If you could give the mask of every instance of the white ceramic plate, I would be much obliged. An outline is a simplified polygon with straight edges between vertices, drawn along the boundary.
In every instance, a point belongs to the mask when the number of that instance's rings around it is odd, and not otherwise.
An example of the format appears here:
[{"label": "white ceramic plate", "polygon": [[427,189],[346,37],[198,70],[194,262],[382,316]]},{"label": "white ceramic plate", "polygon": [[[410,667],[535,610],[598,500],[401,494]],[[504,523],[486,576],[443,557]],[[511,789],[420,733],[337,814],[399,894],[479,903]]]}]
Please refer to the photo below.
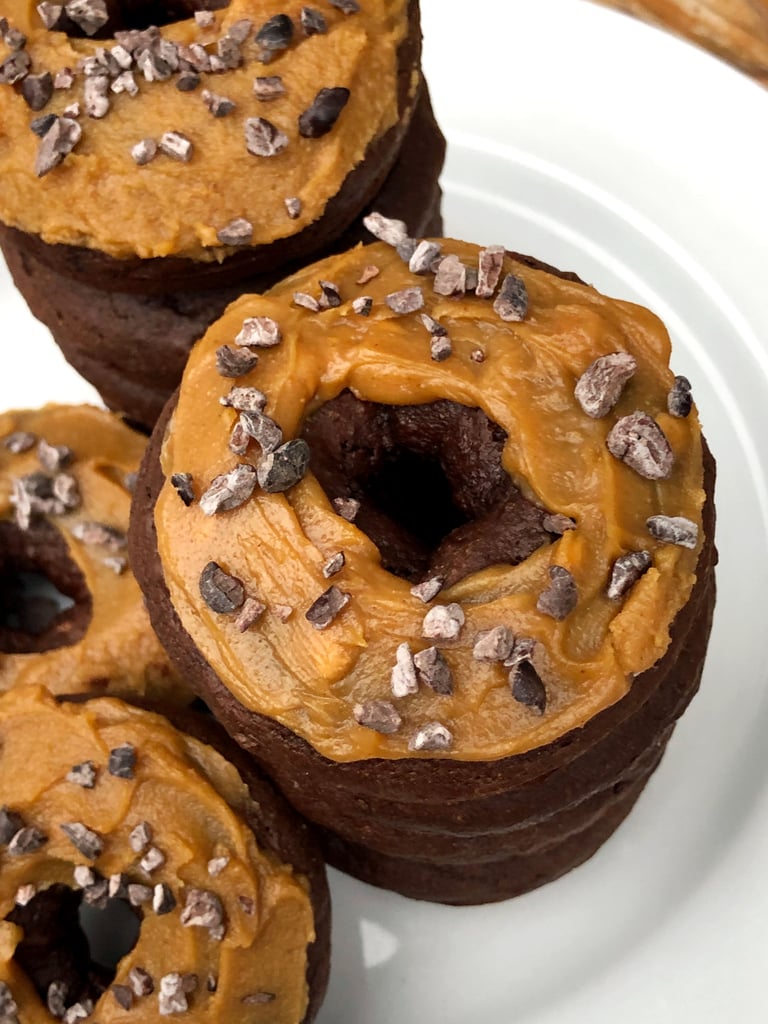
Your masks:
[{"label": "white ceramic plate", "polygon": [[[484,908],[451,909],[412,902],[332,873],[335,921],[332,981],[318,1024],[712,1024],[765,1022],[764,972],[768,962],[768,761],[766,757],[768,654],[768,482],[768,306],[765,282],[768,258],[768,92],[690,46],[583,0],[484,0],[472,5],[423,0],[426,68],[439,118],[451,143],[445,177],[447,231],[474,241],[505,244],[578,273],[609,293],[643,302],[665,318],[673,336],[675,369],[691,377],[707,435],[718,460],[719,603],[703,689],[682,721],[661,767],[627,822],[589,863],[552,885],[515,901]],[[94,394],[62,361],[44,330],[32,320],[0,267],[4,344],[0,376],[0,407],[40,404],[44,399],[87,400]]]}]

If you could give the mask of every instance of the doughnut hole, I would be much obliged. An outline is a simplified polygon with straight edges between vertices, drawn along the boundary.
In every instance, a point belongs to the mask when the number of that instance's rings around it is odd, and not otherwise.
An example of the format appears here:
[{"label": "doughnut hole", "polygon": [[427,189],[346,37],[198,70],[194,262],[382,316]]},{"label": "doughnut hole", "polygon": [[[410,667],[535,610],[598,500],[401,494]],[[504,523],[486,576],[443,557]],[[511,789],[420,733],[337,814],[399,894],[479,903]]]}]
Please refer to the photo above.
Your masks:
[{"label": "doughnut hole", "polygon": [[558,535],[544,529],[545,508],[525,498],[502,465],[502,453],[507,440],[506,432],[481,411],[445,399],[419,405],[390,406],[359,400],[347,389],[313,413],[304,424],[303,435],[311,450],[310,467],[329,499],[352,498],[361,504],[354,522],[378,547],[385,570],[413,582],[435,575],[443,575],[447,586],[481,569],[498,564],[517,564]]},{"label": "doughnut hole", "polygon": [[92,598],[83,574],[71,558],[64,538],[55,526],[46,521],[36,522],[25,532],[9,519],[0,522],[0,654],[39,653],[75,644],[84,636],[92,617]]},{"label": "doughnut hole", "polygon": [[[152,26],[159,27],[192,18],[197,11],[213,11],[225,9],[229,6],[231,0],[106,0],[109,19],[103,27],[89,37],[104,39],[113,36],[116,31],[130,29],[146,29]],[[69,37],[80,38],[87,36],[82,28],[64,15],[61,22],[56,25],[57,29],[65,32]]]},{"label": "doughnut hole", "polygon": [[54,983],[63,987],[63,1000],[66,1007],[88,999],[95,1002],[114,980],[118,964],[137,944],[141,926],[141,914],[122,898],[109,899],[102,910],[83,903],[82,893],[59,883],[38,892],[26,906],[16,906],[6,919],[23,929],[23,937],[16,948],[14,959],[29,979],[44,1005],[48,1005],[50,986]]}]

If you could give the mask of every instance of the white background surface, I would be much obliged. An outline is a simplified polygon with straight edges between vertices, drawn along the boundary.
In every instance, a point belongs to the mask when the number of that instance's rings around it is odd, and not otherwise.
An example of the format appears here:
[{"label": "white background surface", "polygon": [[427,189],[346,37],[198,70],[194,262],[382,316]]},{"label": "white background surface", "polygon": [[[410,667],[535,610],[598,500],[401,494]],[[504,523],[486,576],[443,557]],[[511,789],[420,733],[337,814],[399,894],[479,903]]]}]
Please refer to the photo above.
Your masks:
[{"label": "white background surface", "polygon": [[[444,178],[446,232],[480,243],[500,243],[572,270],[608,293],[643,302],[665,318],[674,339],[674,369],[690,376],[707,435],[718,460],[719,599],[711,648],[701,692],[679,726],[663,763],[628,821],[590,862],[558,882],[514,901],[490,907],[455,909],[412,902],[332,873],[335,921],[332,985],[317,1024],[751,1024],[768,1020],[763,980],[768,966],[768,628],[768,511],[765,444],[768,427],[768,93],[714,59],[662,33],[581,0],[482,0],[474,5],[423,0],[426,71],[450,149]],[[93,392],[63,362],[44,329],[33,321],[0,265],[3,353],[0,374],[0,407],[37,405],[46,400],[93,400]]]}]

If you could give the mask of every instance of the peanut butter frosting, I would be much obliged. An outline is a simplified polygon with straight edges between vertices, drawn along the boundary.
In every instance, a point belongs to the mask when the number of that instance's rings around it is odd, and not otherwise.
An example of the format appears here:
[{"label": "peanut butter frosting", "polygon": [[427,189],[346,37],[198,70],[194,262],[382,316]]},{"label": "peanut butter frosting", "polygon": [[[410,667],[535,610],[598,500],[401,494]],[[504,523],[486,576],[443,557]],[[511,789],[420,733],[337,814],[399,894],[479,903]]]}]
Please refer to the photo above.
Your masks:
[{"label": "peanut butter frosting", "polygon": [[[154,510],[159,552],[172,604],[200,653],[241,705],[280,721],[332,761],[425,756],[487,761],[537,748],[580,726],[627,693],[635,676],[652,666],[668,649],[671,625],[691,594],[702,538],[702,437],[688,382],[669,369],[670,343],[666,329],[651,311],[514,259],[508,253],[451,240],[417,243],[404,238],[401,224],[376,226],[387,241],[325,260],[284,281],[264,296],[243,296],[212,326],[193,351],[161,453],[166,481]],[[525,498],[547,514],[553,536],[518,564],[489,564],[442,589],[440,579],[416,587],[382,567],[379,549],[355,523],[346,495],[327,495],[310,470],[272,488],[274,467],[296,447],[307,418],[345,391],[362,400],[397,407],[447,400],[481,412],[506,433],[501,465]],[[243,411],[253,409],[282,431],[283,447],[242,443]],[[233,354],[251,354],[235,382],[219,374]],[[169,479],[187,473],[188,508]]]},{"label": "peanut butter frosting", "polygon": [[[126,543],[133,480],[145,447],[145,439],[122,423],[116,416],[93,407],[50,405],[38,410],[8,412],[0,415],[0,515],[2,570],[6,590],[17,560],[12,547],[34,544],[41,523],[64,540],[64,555],[82,575],[86,593],[75,596],[83,605],[74,609],[86,628],[76,641],[39,652],[0,645],[0,691],[40,684],[57,694],[105,693],[187,702],[192,698],[189,689],[178,679],[150,625],[140,589],[128,565]],[[34,555],[25,570],[34,571]],[[90,620],[85,605],[90,594]]]},{"label": "peanut butter frosting", "polygon": [[314,939],[313,914],[306,880],[259,846],[246,820],[251,797],[236,770],[211,747],[174,729],[164,718],[108,698],[59,706],[43,688],[24,688],[0,697],[0,866],[0,997],[9,1020],[11,1007],[26,1024],[53,1020],[15,956],[24,932],[14,921],[22,908],[54,885],[78,889],[85,903],[98,905],[94,886],[108,887],[136,908],[141,921],[137,944],[117,962],[114,984],[90,1006],[61,999],[72,1015],[71,1005],[84,1007],[80,1016],[103,1022],[134,1020],[158,1022],[172,1014],[191,1021],[297,1024],[304,1016],[308,997],[305,977],[308,943]]},{"label": "peanut butter frosting", "polygon": [[[2,10],[13,33],[0,43],[0,220],[44,240],[98,249],[114,257],[183,256],[198,260],[221,259],[242,245],[264,245],[299,232],[318,219],[370,145],[398,121],[398,47],[409,31],[407,0],[367,0],[364,5],[323,3],[309,24],[298,0],[235,0],[205,20],[186,19],[165,26],[150,36],[101,40],[71,37],[45,26],[33,0],[8,0]],[[30,99],[37,113],[38,134],[30,130]],[[61,118],[47,138],[48,115]],[[414,70],[410,94],[415,95],[419,78]],[[54,84],[41,85],[37,77],[47,75]]]}]

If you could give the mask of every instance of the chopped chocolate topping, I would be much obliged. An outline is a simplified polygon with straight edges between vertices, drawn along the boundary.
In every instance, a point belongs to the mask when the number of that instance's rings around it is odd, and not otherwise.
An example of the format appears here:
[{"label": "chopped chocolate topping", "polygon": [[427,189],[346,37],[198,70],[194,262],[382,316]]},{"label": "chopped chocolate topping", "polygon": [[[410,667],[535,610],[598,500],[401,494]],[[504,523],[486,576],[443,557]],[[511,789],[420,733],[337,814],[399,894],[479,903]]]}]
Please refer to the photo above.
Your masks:
[{"label": "chopped chocolate topping", "polygon": [[[218,240],[225,245],[236,246],[249,245],[253,236],[253,225],[246,219],[241,217],[235,219],[224,227],[217,231]],[[214,116],[222,116],[220,113]]]},{"label": "chopped chocolate topping", "polygon": [[420,318],[427,329],[433,336],[444,337],[447,335],[447,330],[435,319],[426,313],[421,313]]},{"label": "chopped chocolate topping", "polygon": [[199,87],[201,80],[200,75],[196,70],[188,69],[181,72],[176,81],[176,87],[179,92],[191,92],[195,90]]},{"label": "chopped chocolate topping", "polygon": [[126,743],[110,751],[108,763],[108,770],[111,775],[118,778],[127,779],[133,779],[135,775],[135,769],[137,756],[135,747],[131,743]]},{"label": "chopped chocolate topping", "polygon": [[327,33],[328,28],[326,20],[323,14],[314,8],[304,6],[301,11],[301,24],[306,36],[310,36],[318,34],[323,34]]},{"label": "chopped chocolate topping", "polygon": [[298,120],[299,133],[302,137],[315,139],[323,136],[330,132],[348,101],[350,96],[350,91],[345,87],[322,88],[317,94],[310,107],[303,111]]},{"label": "chopped chocolate topping", "polygon": [[473,648],[473,657],[477,660],[483,662],[503,662],[508,658],[512,651],[514,643],[514,637],[510,629],[504,626],[497,626],[491,629],[480,631],[476,636]]},{"label": "chopped chocolate topping", "polygon": [[152,831],[151,827],[147,821],[142,821],[134,827],[129,836],[129,843],[133,851],[137,853],[143,852],[149,845],[152,839]]},{"label": "chopped chocolate topping", "polygon": [[433,288],[435,293],[446,296],[462,296],[466,290],[466,267],[456,255],[448,255],[441,260],[437,268]]},{"label": "chopped chocolate topping", "polygon": [[275,320],[267,316],[256,316],[244,320],[242,327],[235,339],[235,344],[239,346],[260,347],[264,348],[276,346],[280,341],[282,336],[279,326]]},{"label": "chopped chocolate topping", "polygon": [[355,313],[362,316],[367,317],[370,315],[373,305],[373,298],[370,296],[360,296],[353,300],[352,304],[352,308]]},{"label": "chopped chocolate topping", "polygon": [[60,828],[67,836],[75,848],[85,857],[90,860],[96,860],[101,854],[103,850],[103,839],[99,833],[76,821],[61,824]]},{"label": "chopped chocolate topping", "polygon": [[9,26],[7,23],[3,34],[3,39],[10,50],[17,51],[23,48],[27,42],[27,37],[17,28]]},{"label": "chopped chocolate topping", "polygon": [[59,30],[61,20],[63,15],[64,9],[62,4],[55,4],[48,1],[50,0],[44,0],[35,7],[46,29],[51,30]]},{"label": "chopped chocolate topping", "polygon": [[24,49],[10,54],[0,65],[0,85],[7,84],[13,84],[23,79],[28,73],[31,63],[30,55]]},{"label": "chopped chocolate topping", "polygon": [[364,703],[354,704],[353,715],[358,724],[364,727],[386,735],[394,734],[402,727],[402,719],[392,703],[382,700],[371,700]]},{"label": "chopped chocolate topping", "polygon": [[245,463],[238,463],[232,470],[215,478],[199,499],[199,507],[207,517],[221,512],[233,510],[243,505],[251,496],[256,486],[257,480],[257,471],[252,465]]},{"label": "chopped chocolate topping", "polygon": [[478,265],[478,278],[474,293],[481,298],[491,298],[497,286],[502,272],[505,250],[503,246],[490,246],[480,251]]},{"label": "chopped chocolate topping", "polygon": [[220,397],[220,404],[226,407],[230,407],[239,411],[258,412],[262,410],[266,404],[267,398],[262,392],[255,388],[251,387],[233,387],[226,396]]},{"label": "chopped chocolate topping", "polygon": [[258,482],[262,489],[270,493],[284,492],[298,483],[305,475],[309,464],[310,452],[308,444],[301,437],[286,442],[271,452],[266,453],[259,462],[257,469]]},{"label": "chopped chocolate topping", "polygon": [[254,81],[253,91],[256,98],[262,101],[268,102],[279,98],[286,94],[286,89],[282,77],[278,75],[256,77]]},{"label": "chopped chocolate topping", "polygon": [[443,576],[434,576],[410,588],[410,593],[424,603],[428,603],[436,597],[443,587],[445,581]]},{"label": "chopped chocolate topping", "polygon": [[66,1010],[66,1003],[69,990],[65,981],[55,980],[49,984],[46,994],[46,1002],[49,1012],[55,1017],[62,1018]]},{"label": "chopped chocolate topping", "polygon": [[188,1010],[188,1000],[183,988],[182,976],[178,973],[174,972],[163,976],[160,980],[160,988],[158,996],[158,1007],[161,1015],[169,1015],[184,1013]]},{"label": "chopped chocolate topping", "polygon": [[434,605],[426,614],[423,621],[422,635],[426,638],[432,639],[451,640],[457,638],[465,622],[465,616],[461,607],[456,602],[448,605]]},{"label": "chopped chocolate topping", "polygon": [[52,488],[53,497],[59,501],[65,510],[71,511],[76,509],[80,506],[81,498],[78,485],[76,480],[72,475],[64,473],[59,473],[54,477]]},{"label": "chopped chocolate topping", "polygon": [[276,996],[274,993],[266,992],[261,991],[249,994],[242,997],[241,1002],[245,1005],[259,1005],[271,1003],[275,1000]]},{"label": "chopped chocolate topping", "polygon": [[360,509],[360,502],[355,498],[335,497],[331,503],[335,512],[342,518],[349,522],[354,522]]},{"label": "chopped chocolate topping", "polygon": [[385,217],[381,213],[374,212],[363,218],[364,227],[376,238],[393,247],[397,246],[408,238],[407,226],[403,221]]},{"label": "chopped chocolate topping", "polygon": [[281,428],[275,421],[259,412],[241,412],[239,423],[248,438],[256,440],[265,455],[275,451],[283,444],[283,436]]},{"label": "chopped chocolate topping", "polygon": [[347,15],[357,13],[360,11],[360,6],[357,0],[327,0],[331,5]]},{"label": "chopped chocolate topping", "polygon": [[327,579],[339,573],[344,567],[346,563],[346,559],[343,551],[339,551],[329,558],[322,568],[322,574]]},{"label": "chopped chocolate topping", "polygon": [[18,1007],[13,997],[11,990],[5,981],[0,981],[0,1021],[4,1024],[19,1024],[18,1013]]},{"label": "chopped chocolate topping", "polygon": [[525,660],[520,662],[512,668],[509,674],[509,682],[513,698],[518,702],[543,714],[546,708],[547,698],[545,686],[530,661]]},{"label": "chopped chocolate topping", "polygon": [[411,287],[386,295],[385,300],[388,307],[397,314],[404,315],[416,312],[424,306],[423,290],[419,287]]},{"label": "chopped chocolate topping", "polygon": [[619,419],[608,434],[606,444],[610,453],[623,462],[642,477],[653,480],[666,479],[670,476],[674,463],[674,455],[668,440],[658,423],[646,412],[638,411]]},{"label": "chopped chocolate topping", "polygon": [[21,93],[27,104],[34,111],[40,111],[47,105],[53,94],[53,80],[49,71],[36,75],[28,74],[21,83]]},{"label": "chopped chocolate topping", "polygon": [[165,863],[166,858],[162,851],[157,846],[151,846],[142,857],[139,863],[140,868],[147,874],[151,874]]},{"label": "chopped chocolate topping", "polygon": [[128,884],[128,900],[131,905],[137,907],[142,905],[151,901],[153,895],[153,891],[151,887],[135,883]]},{"label": "chopped chocolate topping", "polygon": [[100,119],[106,116],[110,109],[109,90],[109,79],[106,75],[97,77],[86,77],[84,85],[84,106],[86,114],[93,119]]},{"label": "chopped chocolate topping", "polygon": [[266,610],[266,606],[256,598],[248,597],[244,602],[240,611],[235,621],[235,626],[240,633],[245,632],[260,619]]},{"label": "chopped chocolate topping", "polygon": [[94,787],[96,779],[96,768],[93,761],[88,760],[75,765],[70,770],[67,774],[66,780],[83,788],[90,789]]},{"label": "chopped chocolate topping", "polygon": [[500,291],[493,304],[493,308],[502,320],[519,322],[524,320],[528,311],[528,295],[524,280],[510,273],[505,276]]},{"label": "chopped chocolate topping", "polygon": [[286,211],[290,219],[296,219],[301,215],[302,209],[302,200],[298,197],[295,196],[291,197],[287,197],[284,201]]},{"label": "chopped chocolate topping", "polygon": [[345,606],[349,603],[350,595],[340,590],[333,584],[318,598],[312,604],[305,614],[305,618],[312,624],[315,629],[322,630],[329,627]]},{"label": "chopped chocolate topping", "polygon": [[452,343],[448,337],[439,335],[433,335],[430,344],[430,354],[433,361],[440,362],[444,361],[452,355]]},{"label": "chopped chocolate topping", "polygon": [[318,303],[321,310],[332,308],[338,308],[342,303],[339,287],[332,282],[321,280],[320,282],[321,294]]},{"label": "chopped chocolate topping", "polygon": [[652,563],[652,557],[648,551],[642,550],[635,552],[631,552],[617,558],[613,566],[609,583],[606,592],[609,599],[614,600],[619,599],[625,595],[631,588],[650,567]]},{"label": "chopped chocolate topping", "polygon": [[635,373],[637,365],[633,356],[625,352],[614,352],[595,359],[579,378],[574,389],[574,394],[583,411],[592,418],[602,418],[612,410],[620,398],[625,385]]},{"label": "chopped chocolate topping", "polygon": [[565,619],[574,609],[578,601],[578,591],[572,575],[567,569],[558,565],[553,565],[549,567],[550,586],[540,594],[536,606],[539,611],[559,621]]},{"label": "chopped chocolate topping", "polygon": [[217,56],[211,56],[211,71],[217,71],[232,70],[238,68],[243,62],[243,57],[240,45],[237,41],[228,34],[218,40],[216,44]]},{"label": "chopped chocolate topping", "polygon": [[364,268],[356,282],[359,285],[364,285],[375,278],[380,275],[380,268],[374,265],[366,265]]},{"label": "chopped chocolate topping", "polygon": [[212,561],[206,565],[201,574],[199,584],[202,598],[210,609],[220,614],[231,614],[238,610],[243,604],[245,600],[245,590],[241,581],[225,572],[220,567],[216,562]]},{"label": "chopped chocolate topping", "polygon": [[438,722],[430,722],[417,731],[410,740],[408,746],[411,751],[441,751],[450,749],[453,742],[452,733],[445,726]]},{"label": "chopped chocolate topping", "polygon": [[121,575],[126,570],[128,563],[126,558],[118,556],[103,558],[102,564],[113,571],[117,575]]},{"label": "chopped chocolate topping", "polygon": [[125,534],[116,528],[106,524],[92,521],[84,521],[74,525],[71,531],[73,536],[86,545],[101,546],[111,551],[117,552],[125,548],[128,543]]},{"label": "chopped chocolate topping", "polygon": [[180,918],[182,925],[189,927],[200,927],[208,929],[214,938],[224,924],[224,909],[218,896],[212,891],[195,888],[190,888],[186,894],[185,904]]},{"label": "chopped chocolate topping", "polygon": [[677,418],[686,418],[689,414],[691,410],[693,402],[690,382],[687,377],[679,375],[674,378],[674,384],[667,397],[667,407],[669,414]]},{"label": "chopped chocolate topping", "polygon": [[105,25],[109,19],[108,9],[105,0],[71,0],[65,6],[66,15],[88,36],[93,36]]},{"label": "chopped chocolate topping", "polygon": [[51,445],[43,439],[38,442],[37,452],[37,456],[43,468],[51,472],[57,472],[72,461],[74,456],[72,449],[64,445]]},{"label": "chopped chocolate topping", "polygon": [[314,297],[306,293],[300,292],[293,292],[293,303],[298,306],[309,310],[313,312],[318,312],[320,309],[320,304]]},{"label": "chopped chocolate topping", "polygon": [[154,983],[151,975],[144,969],[140,967],[132,967],[128,974],[128,981],[134,993],[138,998],[152,994],[154,990]]},{"label": "chopped chocolate topping", "polygon": [[114,983],[111,987],[111,991],[116,1002],[124,1010],[129,1010],[133,1007],[134,995],[132,989],[128,986]]},{"label": "chopped chocolate topping", "polygon": [[217,94],[206,89],[201,92],[201,97],[206,108],[215,118],[222,118],[232,113],[236,107],[236,103],[228,98]]},{"label": "chopped chocolate topping", "polygon": [[505,659],[504,666],[508,668],[514,667],[524,661],[531,661],[533,657],[536,646],[536,641],[530,637],[519,637],[515,639],[513,648],[508,658]]},{"label": "chopped chocolate topping", "polygon": [[479,364],[484,362],[486,357],[484,352],[481,348],[476,348],[471,352],[470,357],[472,361]]},{"label": "chopped chocolate topping", "polygon": [[188,507],[194,502],[195,498],[192,475],[188,473],[176,473],[171,476],[170,481],[184,505]]},{"label": "chopped chocolate topping", "polygon": [[290,605],[278,604],[273,606],[272,610],[276,617],[282,622],[287,622],[293,613],[294,609]]},{"label": "chopped chocolate topping", "polygon": [[216,18],[214,12],[209,10],[198,10],[194,12],[194,17],[197,25],[202,28],[210,28],[214,26]]},{"label": "chopped chocolate topping", "polygon": [[216,350],[216,370],[221,376],[229,378],[238,378],[245,375],[255,368],[258,362],[258,356],[254,353],[243,349],[225,345],[220,347]]},{"label": "chopped chocolate topping", "polygon": [[206,980],[206,988],[208,992],[216,992],[218,985],[218,980],[217,976],[213,974],[209,974]]},{"label": "chopped chocolate topping", "polygon": [[109,897],[108,890],[108,881],[104,878],[100,878],[83,889],[83,901],[89,906],[99,909],[105,909],[107,905]]},{"label": "chopped chocolate topping", "polygon": [[224,855],[211,859],[208,861],[207,868],[208,874],[212,877],[218,877],[223,872],[230,862],[229,856]]},{"label": "chopped chocolate topping", "polygon": [[561,535],[576,528],[575,522],[570,517],[557,513],[545,515],[542,520],[542,526],[547,532]]},{"label": "chopped chocolate topping", "polygon": [[73,875],[76,885],[84,889],[94,885],[97,880],[97,874],[93,869],[85,865],[76,865],[73,871]]},{"label": "chopped chocolate topping", "polygon": [[418,679],[413,656],[408,642],[402,642],[396,650],[396,661],[391,674],[391,690],[395,698],[402,698],[418,691]]},{"label": "chopped chocolate topping", "polygon": [[182,133],[175,131],[170,131],[163,133],[159,141],[159,148],[168,156],[181,162],[187,162],[191,159],[192,153],[192,143],[190,139]]},{"label": "chopped chocolate topping", "polygon": [[449,695],[453,693],[453,678],[451,670],[440,651],[434,646],[418,652],[413,657],[419,680],[423,682],[435,692],[441,695]]},{"label": "chopped chocolate topping", "polygon": [[255,36],[255,41],[268,56],[288,48],[293,38],[294,32],[294,25],[292,19],[287,14],[277,14],[264,23]]},{"label": "chopped chocolate topping", "polygon": [[411,273],[422,275],[429,273],[435,260],[440,256],[441,251],[441,247],[440,243],[422,240],[417,245],[409,261],[409,269]]},{"label": "chopped chocolate topping", "polygon": [[77,121],[67,117],[58,117],[42,138],[36,159],[35,168],[35,173],[38,177],[42,177],[59,165],[62,161],[76,146],[82,135],[82,130]]},{"label": "chopped chocolate topping", "polygon": [[132,147],[131,152],[132,158],[137,165],[142,166],[148,164],[156,157],[158,148],[154,139],[150,138],[146,138],[141,140]]},{"label": "chopped chocolate topping", "polygon": [[145,50],[136,55],[136,64],[147,82],[166,81],[171,78],[173,71],[171,65],[156,52],[152,50]]},{"label": "chopped chocolate topping", "polygon": [[[34,898],[37,893],[37,887],[33,884],[29,883],[19,887],[15,896],[15,905],[23,907],[28,905]],[[0,1016],[0,1022],[2,1019]]]},{"label": "chopped chocolate topping", "polygon": [[664,515],[656,515],[649,518],[646,522],[647,528],[655,540],[691,549],[695,548],[698,541],[698,527],[696,523],[684,517],[672,517]]},{"label": "chopped chocolate topping", "polygon": [[36,435],[32,433],[23,431],[19,431],[7,435],[3,440],[3,445],[7,450],[13,454],[22,454],[34,447],[38,440]]},{"label": "chopped chocolate topping", "polygon": [[121,873],[114,873],[109,877],[108,884],[108,895],[110,899],[125,899],[128,895],[128,880],[127,876]]},{"label": "chopped chocolate topping", "polygon": [[152,908],[155,913],[160,916],[171,912],[176,907],[177,903],[176,899],[169,885],[165,883],[158,883],[154,887],[152,899]]}]

